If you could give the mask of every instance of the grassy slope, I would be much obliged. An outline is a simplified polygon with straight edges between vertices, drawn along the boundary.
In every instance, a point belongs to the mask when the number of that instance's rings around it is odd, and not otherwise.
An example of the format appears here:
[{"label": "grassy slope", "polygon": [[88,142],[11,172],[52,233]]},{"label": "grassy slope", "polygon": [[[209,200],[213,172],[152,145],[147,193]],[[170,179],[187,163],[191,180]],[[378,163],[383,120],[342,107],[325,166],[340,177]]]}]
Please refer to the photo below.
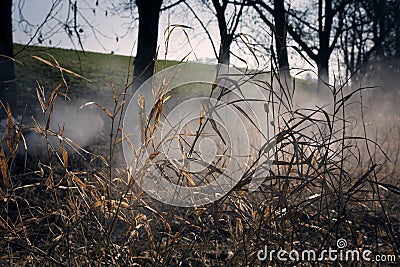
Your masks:
[{"label": "grassy slope", "polygon": [[[129,57],[114,55],[109,55],[87,52],[85,53],[77,51],[56,48],[34,47],[29,47],[17,55],[16,59],[24,64],[23,65],[17,64],[16,71],[18,78],[18,84],[28,91],[31,91],[36,85],[35,79],[43,85],[51,88],[58,84],[61,80],[60,72],[56,69],[49,66],[31,57],[32,56],[38,56],[51,62],[55,62],[51,57],[52,55],[62,67],[82,75],[93,82],[88,82],[65,73],[65,77],[72,92],[70,93],[85,94],[85,90],[92,91],[106,90],[110,88],[111,81],[117,86],[123,86],[126,80],[129,63]],[[20,45],[15,45],[15,52],[22,48]]]},{"label": "grassy slope", "polygon": [[[111,95],[111,83],[117,92],[121,92],[124,88],[128,79],[128,72],[132,72],[132,58],[125,56],[86,52],[55,48],[39,47],[28,47],[18,54],[23,46],[16,44],[14,48],[16,54],[16,59],[23,64],[16,64],[16,68],[17,82],[19,90],[17,95],[23,99],[28,95],[36,95],[35,91],[37,86],[36,80],[43,86],[48,93],[62,81],[60,71],[36,59],[31,56],[38,56],[53,63],[55,58],[61,67],[65,68],[85,77],[90,80],[90,82],[67,73],[63,73],[69,87],[68,95],[72,98],[103,99]],[[158,61],[157,68],[167,67],[177,63],[173,61]]]},{"label": "grassy slope", "polygon": [[[16,69],[18,89],[17,97],[21,100],[22,104],[26,103],[27,95],[31,97],[31,101],[36,101],[36,93],[37,81],[43,86],[48,94],[62,81],[61,75],[59,70],[35,59],[31,56],[37,56],[54,63],[54,59],[63,67],[87,78],[90,82],[67,73],[63,73],[68,85],[68,96],[72,99],[80,99],[93,100],[101,102],[112,100],[111,83],[117,92],[121,92],[125,87],[129,73],[132,73],[132,62],[133,58],[126,56],[77,51],[64,49],[43,47],[28,47],[19,53],[23,46],[16,44],[14,50],[16,54],[16,59],[23,64],[16,64]],[[296,79],[296,90],[307,92],[315,85],[308,81]],[[176,61],[158,61],[157,65],[157,69],[163,69],[177,63]],[[192,90],[189,92],[185,91],[184,95],[191,95],[195,96],[200,93]],[[66,88],[63,85],[63,92]]]}]

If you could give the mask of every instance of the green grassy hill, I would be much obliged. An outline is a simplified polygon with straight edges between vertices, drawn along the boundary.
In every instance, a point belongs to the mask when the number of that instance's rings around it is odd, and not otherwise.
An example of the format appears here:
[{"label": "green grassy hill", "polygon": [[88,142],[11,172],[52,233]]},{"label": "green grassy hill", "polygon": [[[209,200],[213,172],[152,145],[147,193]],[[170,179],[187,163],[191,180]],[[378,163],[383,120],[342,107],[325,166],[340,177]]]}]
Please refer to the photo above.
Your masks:
[{"label": "green grassy hill", "polygon": [[[128,82],[132,81],[133,62],[133,58],[126,56],[86,52],[56,48],[30,46],[25,48],[21,45],[15,43],[14,52],[16,55],[15,59],[20,63],[15,63],[16,69],[18,91],[16,95],[20,101],[21,106],[25,105],[28,96],[30,96],[30,101],[37,102],[36,95],[37,82],[44,87],[48,95],[58,84],[63,83],[63,76],[68,85],[68,88],[63,84],[62,91],[66,91],[70,99],[83,99],[93,101],[98,101],[104,104],[112,103],[112,86],[114,86],[116,93],[121,92],[125,87]],[[309,81],[296,79],[296,90],[303,92],[309,93],[315,85]],[[58,69],[47,64],[35,58],[35,56],[59,66],[78,74],[88,79],[83,79],[66,72],[61,73]],[[159,70],[163,69],[178,63],[177,61],[170,61],[158,60],[156,67]],[[185,96],[191,95],[195,96],[200,93],[192,90],[189,92],[184,91]]]},{"label": "green grassy hill", "polygon": [[[100,97],[102,100],[104,96],[111,96],[111,86],[113,85],[117,92],[123,90],[128,81],[131,81],[132,65],[133,58],[126,56],[77,51],[64,49],[32,46],[24,48],[21,52],[23,45],[15,44],[14,48],[15,58],[19,63],[16,63],[16,71],[18,90],[17,96],[22,97],[29,95],[36,95],[37,81],[44,87],[48,93],[59,84],[63,82],[61,72],[57,69],[31,56],[37,56],[54,64],[58,64],[62,67],[85,77],[90,81],[85,80],[64,72],[63,75],[68,85],[68,96],[72,98],[93,98],[93,96]],[[174,61],[159,61],[156,68],[164,68],[178,63]]]}]

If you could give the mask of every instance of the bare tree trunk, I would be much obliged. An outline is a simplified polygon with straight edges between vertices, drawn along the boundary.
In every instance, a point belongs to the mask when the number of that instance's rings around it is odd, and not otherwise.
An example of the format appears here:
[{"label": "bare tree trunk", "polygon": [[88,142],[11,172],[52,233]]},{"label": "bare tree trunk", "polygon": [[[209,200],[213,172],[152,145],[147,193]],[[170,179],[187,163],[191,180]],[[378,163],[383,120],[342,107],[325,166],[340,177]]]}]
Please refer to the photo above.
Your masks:
[{"label": "bare tree trunk", "polygon": [[284,5],[284,0],[274,0],[274,9],[275,31],[276,38],[275,41],[275,45],[277,53],[277,57],[278,61],[280,76],[285,79],[290,78],[289,66],[286,37],[287,35],[286,24],[287,26],[286,19],[286,13]]},{"label": "bare tree trunk", "polygon": [[322,58],[318,61],[317,65],[318,69],[318,87],[317,94],[320,96],[327,96],[329,92],[329,87],[326,85],[329,84],[329,55],[328,57]]},{"label": "bare tree trunk", "polygon": [[232,43],[232,36],[228,34],[221,34],[221,45],[219,55],[218,63],[229,65],[230,61],[230,47]]},{"label": "bare tree trunk", "polygon": [[12,0],[0,0],[0,56],[0,77],[0,99],[4,104],[8,102],[11,106],[15,106],[16,102],[15,89],[15,75],[14,64],[12,60],[8,59],[13,57],[13,49],[12,26]]},{"label": "bare tree trunk", "polygon": [[317,57],[318,76],[318,89],[317,94],[322,95],[327,93],[329,89],[326,83],[329,83],[329,59],[332,51],[330,44],[330,39],[333,22],[332,0],[325,0],[325,3],[323,5],[323,0],[319,0],[318,13],[319,11],[319,33],[318,31],[319,39],[319,49]]},{"label": "bare tree trunk", "polygon": [[218,62],[224,64],[229,65],[230,59],[230,47],[233,40],[233,36],[228,33],[228,29],[227,24],[225,17],[225,12],[227,4],[227,3],[223,1],[222,6],[218,0],[212,0],[213,4],[216,11],[216,15],[219,29],[220,37],[220,48]]},{"label": "bare tree trunk", "polygon": [[138,8],[139,16],[138,42],[137,51],[134,63],[134,76],[136,80],[133,85],[133,89],[135,90],[145,81],[152,76],[154,70],[157,47],[159,16],[162,3],[162,0],[136,0],[136,4]]}]

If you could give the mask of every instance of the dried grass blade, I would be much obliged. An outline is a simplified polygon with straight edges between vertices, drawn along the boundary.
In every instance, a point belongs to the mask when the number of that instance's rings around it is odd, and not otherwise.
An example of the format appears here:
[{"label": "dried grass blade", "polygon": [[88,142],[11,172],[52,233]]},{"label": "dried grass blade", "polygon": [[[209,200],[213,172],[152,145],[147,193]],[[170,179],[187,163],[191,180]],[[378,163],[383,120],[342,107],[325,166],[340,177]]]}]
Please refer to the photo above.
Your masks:
[{"label": "dried grass blade", "polygon": [[57,66],[50,62],[38,56],[32,55],[31,57],[44,63],[52,67],[59,69],[61,71],[63,71],[77,77],[85,80],[89,82],[91,82],[91,80],[72,71],[64,68],[60,66]]},{"label": "dried grass blade", "polygon": [[62,152],[63,164],[66,169],[68,165],[68,154],[67,150],[63,147],[61,148],[62,150]]},{"label": "dried grass blade", "polygon": [[194,187],[195,186],[197,185],[195,184],[193,179],[192,178],[189,174],[189,173],[183,170],[182,169],[182,174],[184,175],[187,180],[189,185]]},{"label": "dried grass blade", "polygon": [[81,109],[91,105],[95,105],[101,109],[108,117],[113,118],[114,118],[114,117],[109,110],[100,104],[96,102],[88,102],[78,108]]},{"label": "dried grass blade", "polygon": [[9,186],[9,180],[7,166],[7,160],[6,160],[3,148],[0,141],[0,170],[3,177],[3,182],[6,188]]},{"label": "dried grass blade", "polygon": [[11,105],[7,104],[7,143],[8,151],[10,152],[12,149],[12,136],[13,120],[10,106]]}]

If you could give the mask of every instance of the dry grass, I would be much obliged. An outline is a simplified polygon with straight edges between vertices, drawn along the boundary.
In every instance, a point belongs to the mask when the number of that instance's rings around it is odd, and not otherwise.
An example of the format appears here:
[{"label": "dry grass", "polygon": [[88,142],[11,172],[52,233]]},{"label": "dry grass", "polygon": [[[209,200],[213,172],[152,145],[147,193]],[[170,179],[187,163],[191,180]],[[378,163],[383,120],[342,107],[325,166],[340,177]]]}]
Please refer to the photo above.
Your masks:
[{"label": "dry grass", "polygon": [[[34,123],[33,130],[40,134],[48,145],[43,157],[17,156],[17,147],[23,147],[24,120],[14,121],[9,107],[2,107],[7,117],[6,130],[2,138],[0,156],[1,183],[0,196],[0,265],[15,266],[231,266],[253,266],[261,264],[256,253],[266,245],[272,248],[321,250],[328,247],[334,247],[338,238],[346,238],[349,248],[367,248],[378,254],[399,254],[399,208],[400,192],[397,165],[400,147],[398,143],[399,129],[388,132],[386,140],[369,139],[362,127],[357,136],[351,135],[348,108],[353,96],[344,94],[343,88],[333,88],[333,115],[322,108],[311,110],[291,110],[283,98],[286,87],[275,88],[266,82],[261,85],[275,105],[276,149],[271,169],[260,189],[250,194],[247,189],[252,173],[248,172],[231,192],[220,200],[200,208],[180,208],[166,205],[151,199],[134,184],[140,173],[132,177],[121,164],[122,156],[119,147],[122,129],[121,122],[125,101],[125,93],[114,93],[114,107],[112,111],[99,106],[109,119],[110,131],[108,140],[98,140],[88,151],[63,136],[62,128],[58,131],[49,128],[55,101],[60,92],[57,86],[48,100],[37,90],[45,124]],[[269,265],[276,266],[284,264],[275,258]],[[321,261],[318,265],[335,265],[328,261]],[[299,266],[300,262],[290,262],[284,265]],[[51,135],[59,140],[56,144],[52,141]],[[305,265],[317,265],[312,263],[301,263]]]}]

